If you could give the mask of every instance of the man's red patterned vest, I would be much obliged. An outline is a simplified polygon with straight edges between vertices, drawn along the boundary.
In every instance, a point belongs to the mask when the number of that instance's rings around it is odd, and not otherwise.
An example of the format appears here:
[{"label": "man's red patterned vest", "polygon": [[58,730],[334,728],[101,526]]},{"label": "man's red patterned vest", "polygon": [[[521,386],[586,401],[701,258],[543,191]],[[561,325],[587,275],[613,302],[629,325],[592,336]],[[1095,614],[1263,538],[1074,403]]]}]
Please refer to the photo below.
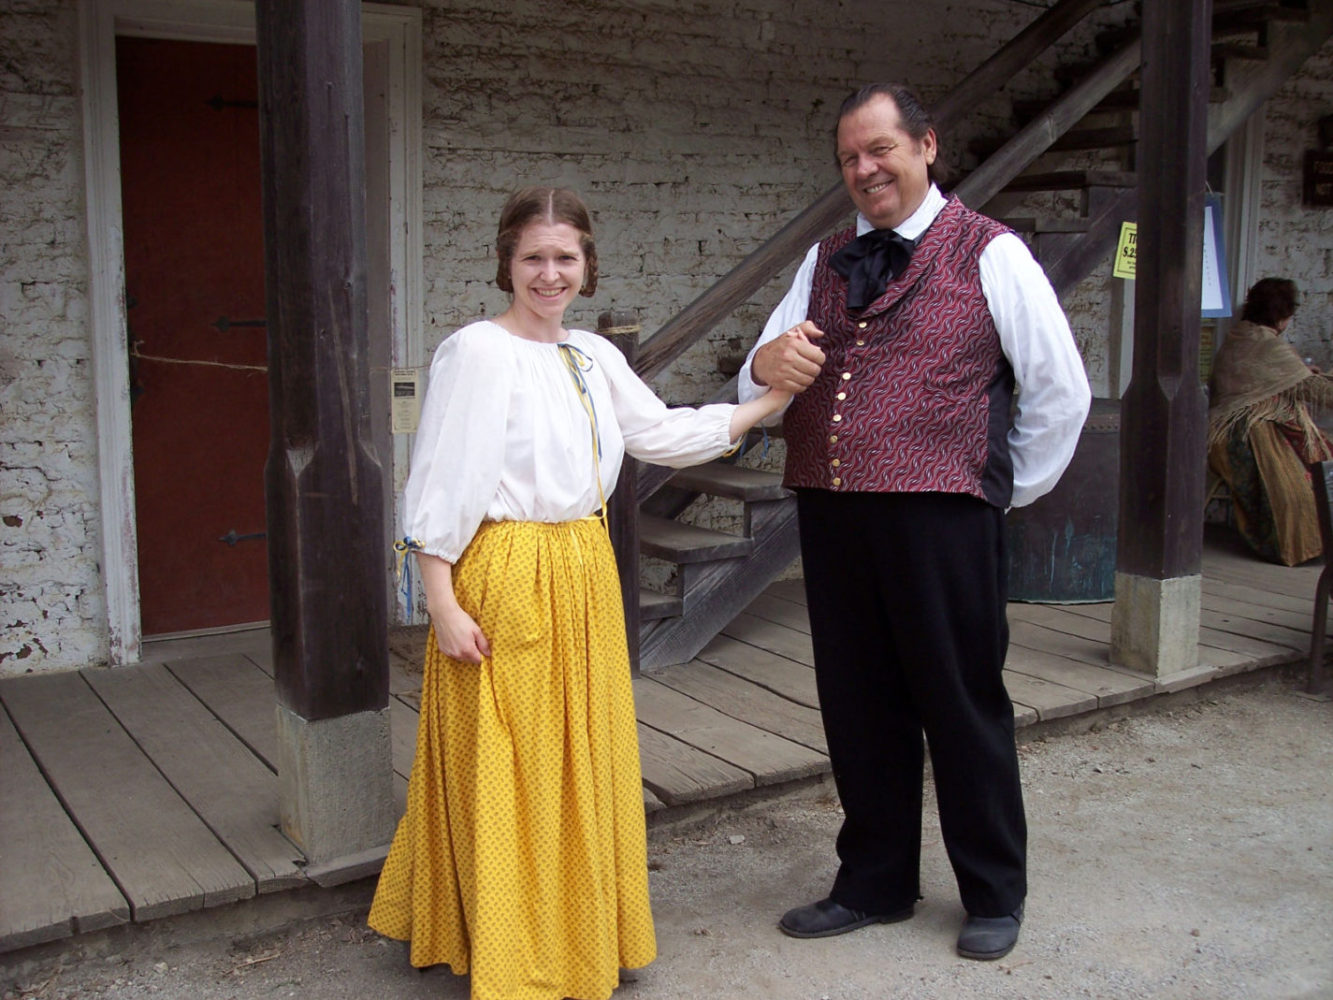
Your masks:
[{"label": "man's red patterned vest", "polygon": [[851,227],[820,243],[807,317],[826,333],[817,343],[827,359],[814,384],[796,397],[783,419],[787,451],[785,485],[838,491],[966,493],[1006,508],[1012,495],[1012,465],[1007,445],[1014,380],[981,288],[978,258],[992,239],[1009,230],[1001,224],[968,209],[952,196],[919,241],[907,269],[887,286],[883,294],[857,315],[845,306],[846,280],[828,265],[829,257],[856,236]]}]

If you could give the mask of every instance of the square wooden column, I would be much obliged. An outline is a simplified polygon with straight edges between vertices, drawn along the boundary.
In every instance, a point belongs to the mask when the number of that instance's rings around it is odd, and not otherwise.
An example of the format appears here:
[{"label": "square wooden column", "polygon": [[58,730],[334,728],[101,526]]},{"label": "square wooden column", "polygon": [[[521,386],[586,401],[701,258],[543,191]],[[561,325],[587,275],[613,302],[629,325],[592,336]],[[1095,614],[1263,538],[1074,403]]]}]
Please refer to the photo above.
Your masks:
[{"label": "square wooden column", "polygon": [[1206,417],[1206,398],[1199,380],[1202,244],[1207,146],[1207,107],[1210,88],[1211,0],[1144,0],[1141,135],[1138,146],[1139,206],[1133,373],[1123,400],[1121,430],[1121,486],[1116,585],[1111,654],[1113,661],[1165,678],[1196,666],[1200,608]]},{"label": "square wooden column", "polygon": [[389,734],[387,622],[381,469],[370,432],[364,138],[359,0],[258,0],[257,15],[272,433],[266,475],[272,629],[277,691],[283,831],[305,851],[312,868],[354,868],[356,857],[383,853],[394,824]]}]

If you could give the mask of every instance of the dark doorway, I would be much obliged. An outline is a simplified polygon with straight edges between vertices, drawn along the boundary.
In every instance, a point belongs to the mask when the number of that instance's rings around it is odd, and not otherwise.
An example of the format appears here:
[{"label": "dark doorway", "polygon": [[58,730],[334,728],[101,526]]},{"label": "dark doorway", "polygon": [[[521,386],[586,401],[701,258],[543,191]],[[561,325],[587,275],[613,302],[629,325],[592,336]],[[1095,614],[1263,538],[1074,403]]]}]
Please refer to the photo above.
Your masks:
[{"label": "dark doorway", "polygon": [[148,636],[265,621],[269,616],[263,473],[269,428],[256,61],[253,46],[121,37],[116,42],[128,327],[131,346],[131,403],[142,632]]}]

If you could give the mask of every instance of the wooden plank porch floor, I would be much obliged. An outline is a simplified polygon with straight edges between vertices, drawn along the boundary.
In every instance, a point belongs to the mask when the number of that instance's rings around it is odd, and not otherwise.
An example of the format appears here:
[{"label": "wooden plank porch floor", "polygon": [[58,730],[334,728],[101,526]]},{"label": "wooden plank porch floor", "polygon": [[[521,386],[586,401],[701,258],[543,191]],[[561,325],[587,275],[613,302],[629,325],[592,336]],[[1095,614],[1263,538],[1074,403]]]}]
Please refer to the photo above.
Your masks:
[{"label": "wooden plank porch floor", "polygon": [[[300,852],[279,833],[272,672],[267,631],[150,644],[143,665],[0,680],[0,953],[127,922],[141,922],[309,884]],[[635,680],[646,806],[650,813],[710,801],[827,772],[826,747],[817,709],[809,630],[800,582],[775,583],[692,661]],[[1006,679],[1020,726],[1133,702],[1241,672],[1305,659],[1319,564],[1289,569],[1262,563],[1240,549],[1233,535],[1210,534],[1204,555],[1203,615],[1198,668],[1165,684],[1108,664],[1111,605],[1010,605],[1011,642]],[[401,807],[414,747],[422,629],[400,629],[390,638],[392,744],[397,796]]]}]

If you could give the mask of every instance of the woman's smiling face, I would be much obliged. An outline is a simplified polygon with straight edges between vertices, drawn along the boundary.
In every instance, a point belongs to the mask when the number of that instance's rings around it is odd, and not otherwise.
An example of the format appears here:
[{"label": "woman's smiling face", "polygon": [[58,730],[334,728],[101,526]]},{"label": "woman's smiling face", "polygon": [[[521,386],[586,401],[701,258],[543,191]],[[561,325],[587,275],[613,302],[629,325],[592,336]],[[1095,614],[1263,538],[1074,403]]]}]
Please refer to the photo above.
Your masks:
[{"label": "woman's smiling face", "polygon": [[545,319],[560,318],[584,285],[586,274],[586,260],[582,249],[579,230],[570,224],[534,221],[523,228],[517,241],[510,268],[515,306]]}]

